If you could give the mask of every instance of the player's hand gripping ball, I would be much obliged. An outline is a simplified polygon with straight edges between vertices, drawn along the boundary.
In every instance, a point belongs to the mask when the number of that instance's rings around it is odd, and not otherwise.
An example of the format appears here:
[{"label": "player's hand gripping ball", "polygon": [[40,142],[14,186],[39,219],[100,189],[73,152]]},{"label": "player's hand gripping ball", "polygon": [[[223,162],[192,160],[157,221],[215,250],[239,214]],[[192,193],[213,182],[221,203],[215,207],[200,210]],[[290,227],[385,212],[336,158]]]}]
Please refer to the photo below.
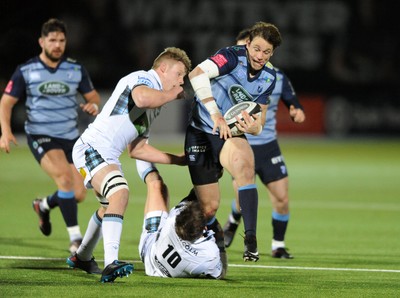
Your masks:
[{"label": "player's hand gripping ball", "polygon": [[261,116],[261,109],[260,105],[254,102],[250,101],[245,101],[237,104],[233,106],[225,113],[224,117],[231,131],[232,136],[239,136],[245,133],[241,131],[236,127],[235,123],[238,123],[236,116],[239,116],[242,121],[243,119],[241,112],[245,110],[246,111],[248,112],[250,116],[255,115],[253,114],[258,114],[258,116]]}]

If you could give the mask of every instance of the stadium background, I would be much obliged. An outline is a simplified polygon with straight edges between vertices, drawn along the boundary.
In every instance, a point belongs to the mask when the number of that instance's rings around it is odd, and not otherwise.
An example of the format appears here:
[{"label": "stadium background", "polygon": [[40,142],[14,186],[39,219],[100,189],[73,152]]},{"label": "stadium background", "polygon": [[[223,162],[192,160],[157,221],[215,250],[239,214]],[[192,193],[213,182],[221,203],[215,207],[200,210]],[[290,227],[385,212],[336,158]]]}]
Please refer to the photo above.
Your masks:
[{"label": "stadium background", "polygon": [[[272,59],[273,64],[281,68],[289,75],[306,110],[308,120],[303,126],[294,126],[282,107],[278,115],[278,129],[281,134],[304,134],[336,136],[381,136],[400,137],[400,122],[399,57],[400,37],[396,20],[395,1],[362,0],[358,1],[330,0],[321,1],[305,0],[246,0],[226,0],[222,1],[208,0],[166,0],[162,1],[144,0],[125,0],[37,1],[1,0],[0,5],[0,86],[2,90],[17,65],[38,54],[40,50],[37,41],[42,23],[50,17],[56,17],[66,21],[69,30],[67,54],[83,63],[89,71],[96,87],[102,93],[102,100],[106,100],[119,78],[134,70],[149,69],[155,56],[167,46],[177,46],[186,50],[195,65],[218,49],[232,44],[237,32],[259,20],[275,23],[283,34],[283,43]],[[181,101],[168,105],[153,130],[161,135],[183,133],[186,124],[190,101]],[[22,132],[25,113],[23,105],[19,104],[13,113],[13,129]],[[82,126],[92,119],[84,119]]]}]

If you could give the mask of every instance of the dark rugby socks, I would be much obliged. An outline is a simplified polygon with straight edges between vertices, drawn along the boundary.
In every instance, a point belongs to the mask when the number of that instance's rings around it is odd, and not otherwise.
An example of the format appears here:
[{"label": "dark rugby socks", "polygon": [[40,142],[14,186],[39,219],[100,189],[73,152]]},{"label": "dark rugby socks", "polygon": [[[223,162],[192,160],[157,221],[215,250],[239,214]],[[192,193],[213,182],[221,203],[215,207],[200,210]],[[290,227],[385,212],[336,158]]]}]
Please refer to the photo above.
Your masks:
[{"label": "dark rugby socks", "polygon": [[256,236],[257,217],[258,209],[258,194],[257,189],[255,184],[250,184],[245,186],[239,187],[238,191],[239,201],[241,208],[241,213],[243,218],[245,230],[245,235],[252,235]]}]

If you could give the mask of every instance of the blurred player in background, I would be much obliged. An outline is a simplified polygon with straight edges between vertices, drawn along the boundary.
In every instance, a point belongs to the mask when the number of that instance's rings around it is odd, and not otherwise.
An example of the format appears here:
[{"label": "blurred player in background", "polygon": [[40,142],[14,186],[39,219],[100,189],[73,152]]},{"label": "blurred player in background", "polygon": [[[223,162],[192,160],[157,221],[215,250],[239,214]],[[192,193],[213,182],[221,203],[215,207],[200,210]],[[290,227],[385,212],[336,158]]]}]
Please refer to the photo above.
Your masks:
[{"label": "blurred player in background", "polygon": [[270,95],[275,85],[276,73],[272,66],[268,62],[274,51],[281,43],[281,36],[278,29],[273,24],[258,22],[250,29],[250,37],[245,46],[234,46],[220,49],[217,53],[196,66],[189,76],[195,95],[190,124],[186,130],[185,149],[192,182],[197,196],[200,201],[208,219],[208,227],[214,231],[215,215],[220,203],[220,195],[218,181],[224,168],[235,178],[238,186],[238,194],[245,225],[244,250],[243,257],[244,261],[257,261],[259,257],[257,246],[256,231],[258,203],[258,195],[255,181],[253,153],[249,144],[244,136],[232,137],[230,130],[223,116],[228,109],[237,103],[245,100],[257,102],[262,108],[261,117],[250,117],[248,113],[243,113],[244,120],[239,122],[242,131],[251,134],[257,135],[262,131]]},{"label": "blurred player in background", "polygon": [[39,41],[42,52],[36,57],[17,67],[6,88],[0,102],[0,114],[2,135],[0,141],[0,148],[6,152],[11,152],[10,143],[18,144],[12,132],[11,125],[12,110],[19,100],[25,100],[27,119],[25,123],[25,130],[29,147],[31,151],[45,173],[51,177],[57,186],[57,191],[53,194],[41,199],[37,198],[33,202],[33,208],[39,217],[39,227],[42,233],[48,237],[51,233],[50,210],[58,206],[66,224],[70,240],[69,251],[73,254],[81,243],[82,237],[77,218],[77,202],[84,200],[86,193],[82,179],[72,163],[72,148],[79,135],[77,122],[78,114],[77,92],[80,92],[87,103],[79,105],[83,111],[91,115],[97,115],[100,98],[92,83],[88,73],[81,64],[69,58],[64,57],[67,39],[66,25],[62,21],[55,19],[50,19],[42,25]]},{"label": "blurred player in background", "polygon": [[[277,75],[277,79],[275,87],[270,97],[271,101],[266,116],[266,121],[262,133],[256,136],[250,134],[246,135],[254,153],[256,173],[266,187],[273,207],[272,218],[273,235],[272,242],[272,257],[290,259],[294,257],[288,253],[285,245],[284,240],[289,218],[288,176],[287,169],[277,141],[276,120],[276,114],[280,98],[288,108],[290,116],[295,123],[301,123],[305,121],[305,114],[291,83],[287,76],[280,69],[275,68]],[[224,226],[225,247],[230,247],[242,217],[237,192],[237,183],[233,178],[233,185],[237,199],[232,202],[232,210],[228,220]],[[246,44],[250,36],[250,29],[245,29],[239,33],[236,39],[238,45],[242,45]]]},{"label": "blurred player in background", "polygon": [[147,162],[137,160],[137,167],[139,175],[147,185],[147,197],[144,212],[144,222],[139,247],[139,254],[144,265],[146,274],[150,276],[167,277],[192,277],[205,276],[215,278],[221,278],[225,276],[226,270],[220,258],[220,252],[216,244],[213,231],[205,230],[206,220],[204,213],[198,200],[185,200],[169,211],[169,197],[168,190],[155,166]]},{"label": "blurred player in background", "polygon": [[133,272],[133,264],[119,261],[119,249],[124,217],[129,198],[129,190],[127,182],[123,174],[119,158],[123,151],[127,148],[131,157],[152,162],[166,164],[185,164],[184,154],[178,156],[162,152],[147,143],[152,122],[159,114],[163,105],[174,100],[184,98],[184,92],[183,88],[184,78],[191,67],[191,61],[183,50],[171,47],[164,50],[154,61],[152,68],[148,71],[135,71],[120,80],[101,112],[83,133],[73,148],[73,156],[74,164],[84,178],[85,187],[94,189],[101,206],[90,219],[87,230],[81,244],[76,253],[66,260],[71,268],[79,268],[89,273],[101,273],[92,255],[98,241],[103,235],[104,255],[104,267],[100,282],[112,282],[118,277],[122,277]]}]

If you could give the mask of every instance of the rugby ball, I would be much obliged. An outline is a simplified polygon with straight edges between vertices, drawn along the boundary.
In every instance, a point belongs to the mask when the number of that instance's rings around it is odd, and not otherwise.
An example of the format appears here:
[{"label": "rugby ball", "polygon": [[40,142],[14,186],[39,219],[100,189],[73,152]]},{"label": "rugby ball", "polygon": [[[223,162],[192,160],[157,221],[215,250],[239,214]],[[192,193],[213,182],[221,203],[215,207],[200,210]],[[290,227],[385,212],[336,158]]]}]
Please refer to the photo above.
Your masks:
[{"label": "rugby ball", "polygon": [[224,115],[224,117],[231,131],[232,136],[239,136],[245,133],[241,132],[234,124],[238,122],[235,116],[239,116],[241,120],[243,118],[241,114],[242,111],[246,111],[248,112],[250,116],[256,114],[258,114],[258,116],[261,116],[261,109],[260,105],[254,102],[250,101],[243,101],[231,107]]}]

